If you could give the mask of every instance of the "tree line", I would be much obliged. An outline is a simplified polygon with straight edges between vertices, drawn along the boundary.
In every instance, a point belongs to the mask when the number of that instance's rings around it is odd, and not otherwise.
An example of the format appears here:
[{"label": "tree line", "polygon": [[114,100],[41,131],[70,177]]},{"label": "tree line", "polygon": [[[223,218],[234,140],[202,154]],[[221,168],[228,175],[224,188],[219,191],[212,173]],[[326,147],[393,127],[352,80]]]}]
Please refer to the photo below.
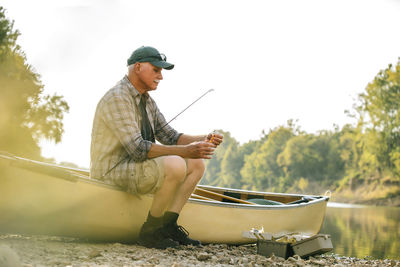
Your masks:
[{"label": "tree line", "polygon": [[346,111],[348,115],[354,118],[355,124],[347,124],[340,128],[336,126],[333,130],[325,130],[314,134],[305,132],[292,120],[267,132],[263,132],[260,139],[241,144],[228,132],[220,131],[224,136],[224,141],[211,160],[207,161],[207,170],[201,184],[218,186],[267,191],[321,193],[321,190],[333,189],[376,181],[380,183],[390,183],[400,185],[400,58],[395,66],[390,65],[385,69],[380,71],[366,87],[365,92],[359,94],[351,111]]}]

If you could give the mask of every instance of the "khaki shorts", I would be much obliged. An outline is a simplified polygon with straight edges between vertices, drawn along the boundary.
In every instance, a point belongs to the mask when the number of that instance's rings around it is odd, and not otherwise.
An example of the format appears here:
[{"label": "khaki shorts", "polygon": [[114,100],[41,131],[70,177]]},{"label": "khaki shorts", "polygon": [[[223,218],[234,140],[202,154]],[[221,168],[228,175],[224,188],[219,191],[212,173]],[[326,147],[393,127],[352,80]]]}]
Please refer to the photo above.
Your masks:
[{"label": "khaki shorts", "polygon": [[161,187],[163,183],[165,177],[164,168],[164,157],[159,157],[151,159],[141,162],[136,162],[130,161],[124,162],[117,166],[110,174],[105,177],[105,182],[116,185],[120,187],[130,193],[135,194],[152,194],[158,191]]},{"label": "khaki shorts", "polygon": [[161,187],[164,181],[165,176],[164,169],[164,162],[163,157],[158,157],[156,158],[147,160],[143,162],[135,163],[135,169],[128,182],[128,192],[133,193],[137,192],[139,194],[145,194],[154,193],[158,191]]}]

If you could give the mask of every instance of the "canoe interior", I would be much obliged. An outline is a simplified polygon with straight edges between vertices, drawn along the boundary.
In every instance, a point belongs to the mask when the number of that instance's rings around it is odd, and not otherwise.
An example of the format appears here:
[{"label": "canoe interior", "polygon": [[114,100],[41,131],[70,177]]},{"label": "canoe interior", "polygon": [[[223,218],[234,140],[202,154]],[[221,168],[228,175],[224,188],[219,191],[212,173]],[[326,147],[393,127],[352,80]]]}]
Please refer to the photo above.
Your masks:
[{"label": "canoe interior", "polygon": [[[223,188],[204,186],[199,185],[197,189],[195,190],[194,194],[194,198],[203,197],[209,200],[213,200],[223,202],[235,203],[237,199],[243,200],[262,199],[276,201],[285,204],[290,203],[301,200],[303,196],[295,195],[271,194],[260,192],[252,192],[241,190],[236,190]],[[224,197],[217,195],[211,193],[216,193],[221,194],[228,197]],[[200,190],[202,189],[206,189],[206,191]]]}]

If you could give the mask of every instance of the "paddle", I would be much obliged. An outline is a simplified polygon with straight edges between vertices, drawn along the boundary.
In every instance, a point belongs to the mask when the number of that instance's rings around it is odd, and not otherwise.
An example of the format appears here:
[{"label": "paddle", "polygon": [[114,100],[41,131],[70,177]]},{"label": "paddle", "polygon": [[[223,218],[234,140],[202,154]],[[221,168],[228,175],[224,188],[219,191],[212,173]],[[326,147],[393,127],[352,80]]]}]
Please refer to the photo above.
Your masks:
[{"label": "paddle", "polygon": [[[195,196],[198,196],[198,193],[202,193],[206,195],[209,195],[222,198],[222,199],[226,199],[232,201],[243,204],[253,205],[257,205],[258,204],[254,203],[244,200],[236,198],[222,194],[218,193],[208,190],[202,188],[196,187],[194,192]],[[199,195],[202,197],[205,197],[209,199],[211,199],[206,196]],[[216,200],[214,199],[210,198],[213,200]]]}]

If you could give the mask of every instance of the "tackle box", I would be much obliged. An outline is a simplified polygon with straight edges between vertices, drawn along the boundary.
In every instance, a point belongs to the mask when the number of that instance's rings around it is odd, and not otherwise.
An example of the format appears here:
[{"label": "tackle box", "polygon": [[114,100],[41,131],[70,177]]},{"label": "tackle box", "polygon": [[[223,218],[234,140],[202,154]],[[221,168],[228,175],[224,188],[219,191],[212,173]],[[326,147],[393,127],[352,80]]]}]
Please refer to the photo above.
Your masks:
[{"label": "tackle box", "polygon": [[262,256],[271,257],[273,253],[276,256],[286,259],[291,256],[293,256],[293,251],[289,243],[280,242],[267,240],[257,240],[257,254],[264,255]]},{"label": "tackle box", "polygon": [[306,239],[291,244],[291,246],[295,255],[299,255],[301,257],[306,257],[318,254],[322,254],[330,251],[334,248],[333,247],[330,235],[320,234],[318,234]]},{"label": "tackle box", "polygon": [[259,254],[268,257],[272,256],[272,254],[286,259],[294,255],[298,255],[303,258],[314,255],[322,254],[331,251],[333,248],[330,235],[320,234],[292,243],[258,239],[257,242],[257,254]]},{"label": "tackle box", "polygon": [[312,236],[303,235],[296,233],[282,235],[281,233],[275,234],[267,233],[253,228],[249,231],[242,232],[243,237],[257,240],[257,254],[269,257],[273,254],[286,259],[294,255],[298,255],[304,258],[314,255],[321,254],[331,251],[333,247],[330,235],[324,234],[319,234]]}]

